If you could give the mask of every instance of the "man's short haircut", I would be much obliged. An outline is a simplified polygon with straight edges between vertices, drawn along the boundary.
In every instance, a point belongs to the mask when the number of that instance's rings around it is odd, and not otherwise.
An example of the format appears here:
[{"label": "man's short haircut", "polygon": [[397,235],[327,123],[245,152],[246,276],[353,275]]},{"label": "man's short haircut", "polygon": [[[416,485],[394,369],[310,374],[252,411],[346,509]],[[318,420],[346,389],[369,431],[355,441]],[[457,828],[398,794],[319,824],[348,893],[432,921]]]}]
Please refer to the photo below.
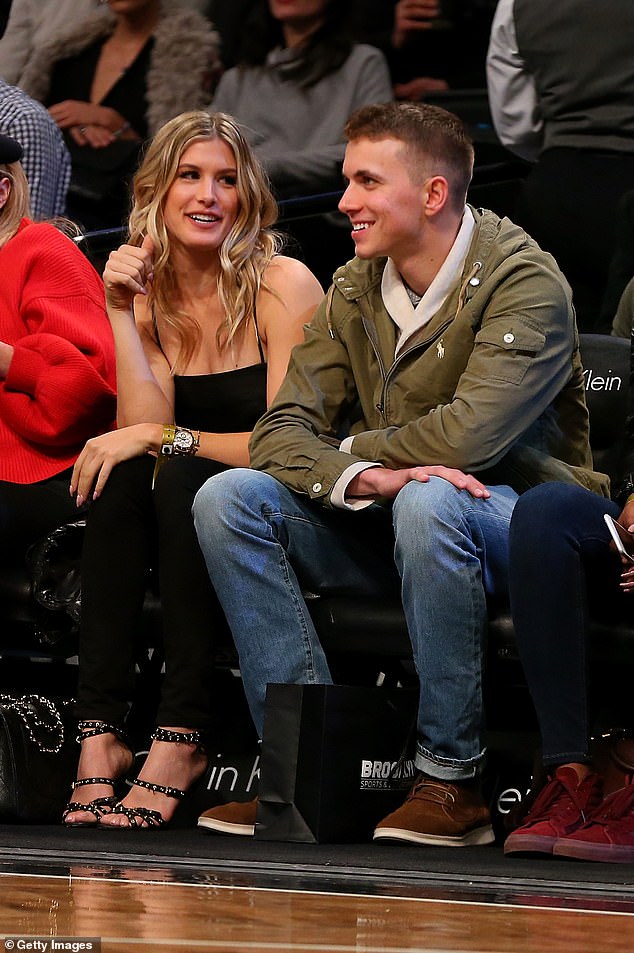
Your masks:
[{"label": "man's short haircut", "polygon": [[388,138],[399,140],[404,144],[411,165],[410,174],[415,182],[420,175],[421,180],[432,174],[443,175],[449,182],[452,205],[458,210],[464,205],[472,176],[474,152],[472,142],[461,120],[456,116],[443,108],[424,103],[389,103],[363,106],[352,114],[343,130],[348,142],[364,138],[376,141]]}]

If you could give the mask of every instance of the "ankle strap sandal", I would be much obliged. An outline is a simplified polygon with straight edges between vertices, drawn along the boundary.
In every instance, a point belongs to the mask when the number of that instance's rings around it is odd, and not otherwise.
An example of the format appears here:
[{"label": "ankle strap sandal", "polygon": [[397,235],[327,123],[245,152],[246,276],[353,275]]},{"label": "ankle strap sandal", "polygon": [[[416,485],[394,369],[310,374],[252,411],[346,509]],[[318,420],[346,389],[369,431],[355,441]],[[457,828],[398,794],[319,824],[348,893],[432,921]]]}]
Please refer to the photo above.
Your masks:
[{"label": "ankle strap sandal", "polygon": [[166,729],[158,726],[151,735],[151,739],[162,742],[189,744],[195,744],[199,749],[204,750],[204,734],[200,730],[196,730],[189,732],[182,732]]},{"label": "ankle strap sandal", "polygon": [[[62,814],[62,823],[67,827],[89,827],[96,826],[103,816],[111,812],[118,802],[118,796],[114,794],[95,798],[85,804],[72,800],[68,802]],[[127,737],[119,727],[106,722],[87,720],[78,722],[79,731],[76,739],[79,744],[85,739],[104,734],[112,734],[131,750]],[[96,776],[74,780],[73,785],[73,791],[82,786],[95,785],[110,785],[113,789],[122,779],[110,777]],[[75,821],[67,821],[68,816],[82,811],[93,816],[91,820]]]},{"label": "ankle strap sandal", "polygon": [[[119,802],[113,809],[112,813],[125,816],[130,824],[124,826],[114,825],[100,825],[110,830],[124,831],[135,830],[155,830],[164,828],[169,824],[159,811],[143,807],[125,806]],[[195,745],[198,751],[204,752],[204,733],[198,730],[183,732],[157,727],[151,735],[152,741],[180,744]],[[186,796],[186,791],[178,788],[151,782],[137,778],[132,781],[132,785],[181,801]]]},{"label": "ankle strap sandal", "polygon": [[104,734],[112,734],[130,748],[128,739],[122,728],[107,722],[91,720],[82,720],[78,722],[78,733],[76,737],[76,741],[81,744],[84,739]]}]

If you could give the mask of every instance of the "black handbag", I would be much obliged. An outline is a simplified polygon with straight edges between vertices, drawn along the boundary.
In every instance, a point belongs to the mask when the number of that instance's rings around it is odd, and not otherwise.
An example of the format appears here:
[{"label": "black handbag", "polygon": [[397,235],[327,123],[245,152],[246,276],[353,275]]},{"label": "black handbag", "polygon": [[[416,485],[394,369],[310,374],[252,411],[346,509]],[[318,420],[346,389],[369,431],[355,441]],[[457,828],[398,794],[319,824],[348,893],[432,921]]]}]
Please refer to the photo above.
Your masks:
[{"label": "black handbag", "polygon": [[0,698],[0,822],[37,822],[42,823],[58,821],[71,792],[78,754],[76,742],[77,726],[73,713],[73,703],[68,700],[58,702],[38,695],[11,696],[2,694]]},{"label": "black handbag", "polygon": [[36,635],[43,644],[54,645],[66,637],[76,635],[79,625],[81,610],[80,562],[86,521],[80,520],[75,522],[62,525],[31,547],[27,555],[27,561],[31,582],[31,593],[37,608],[35,624]]},{"label": "black handbag", "polygon": [[268,686],[261,751],[259,795],[255,837],[264,840],[307,842],[362,842],[370,839],[377,822],[403,802],[416,773],[410,751],[418,701],[418,689],[330,685],[304,685],[274,684]]}]

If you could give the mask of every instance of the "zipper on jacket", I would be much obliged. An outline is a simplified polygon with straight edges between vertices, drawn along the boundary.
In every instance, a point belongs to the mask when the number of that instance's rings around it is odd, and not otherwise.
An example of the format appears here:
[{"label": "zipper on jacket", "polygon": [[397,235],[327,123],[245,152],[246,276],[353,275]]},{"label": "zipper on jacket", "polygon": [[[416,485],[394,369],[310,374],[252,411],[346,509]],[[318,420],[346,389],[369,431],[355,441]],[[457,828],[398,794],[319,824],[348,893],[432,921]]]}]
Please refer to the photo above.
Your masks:
[{"label": "zipper on jacket", "polygon": [[383,382],[381,402],[375,406],[385,420],[384,410],[386,401],[386,393],[390,379],[396,371],[399,365],[408,355],[421,348],[426,348],[436,340],[438,340],[455,319],[460,311],[464,306],[469,287],[476,288],[480,283],[480,279],[476,276],[482,267],[482,261],[476,260],[464,280],[461,287],[455,313],[449,318],[436,330],[432,336],[417,342],[398,356],[387,373],[383,373]]}]

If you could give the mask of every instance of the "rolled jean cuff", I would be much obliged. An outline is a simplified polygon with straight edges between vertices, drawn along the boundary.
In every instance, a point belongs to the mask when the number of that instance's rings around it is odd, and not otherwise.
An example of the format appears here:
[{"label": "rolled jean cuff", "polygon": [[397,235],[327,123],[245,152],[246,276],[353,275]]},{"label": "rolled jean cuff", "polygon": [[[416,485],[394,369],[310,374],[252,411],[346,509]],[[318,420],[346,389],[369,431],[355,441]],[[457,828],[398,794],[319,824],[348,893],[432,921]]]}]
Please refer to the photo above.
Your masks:
[{"label": "rolled jean cuff", "polygon": [[467,760],[459,760],[444,758],[435,755],[418,743],[415,758],[415,765],[418,770],[436,779],[450,781],[470,780],[478,776],[486,754],[485,748],[475,758]]},{"label": "rolled jean cuff", "polygon": [[547,768],[556,767],[565,764],[579,763],[582,764],[592,764],[592,758],[587,749],[585,751],[579,750],[562,751],[549,755],[544,754],[542,758],[543,765]]}]

